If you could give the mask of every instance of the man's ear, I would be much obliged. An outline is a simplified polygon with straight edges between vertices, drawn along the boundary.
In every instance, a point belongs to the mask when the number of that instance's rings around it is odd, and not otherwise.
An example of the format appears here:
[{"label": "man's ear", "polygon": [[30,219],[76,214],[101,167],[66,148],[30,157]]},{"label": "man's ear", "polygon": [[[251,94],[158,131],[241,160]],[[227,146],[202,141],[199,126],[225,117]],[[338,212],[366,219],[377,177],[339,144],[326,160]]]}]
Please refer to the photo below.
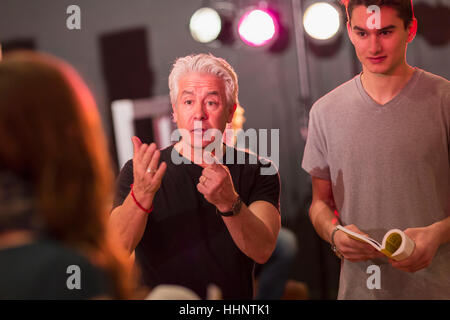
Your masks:
[{"label": "man's ear", "polygon": [[407,41],[408,43],[412,41],[415,37],[417,33],[418,23],[416,18],[413,18],[413,19],[410,23],[407,29],[408,29],[408,36]]},{"label": "man's ear", "polygon": [[237,104],[235,104],[230,108],[228,117],[227,122],[227,123],[231,123],[235,112],[237,107]]},{"label": "man's ear", "polygon": [[173,115],[172,120],[174,123],[177,123],[177,115],[175,107],[176,109],[176,107],[173,103],[172,106],[172,112],[173,110],[172,115]]}]

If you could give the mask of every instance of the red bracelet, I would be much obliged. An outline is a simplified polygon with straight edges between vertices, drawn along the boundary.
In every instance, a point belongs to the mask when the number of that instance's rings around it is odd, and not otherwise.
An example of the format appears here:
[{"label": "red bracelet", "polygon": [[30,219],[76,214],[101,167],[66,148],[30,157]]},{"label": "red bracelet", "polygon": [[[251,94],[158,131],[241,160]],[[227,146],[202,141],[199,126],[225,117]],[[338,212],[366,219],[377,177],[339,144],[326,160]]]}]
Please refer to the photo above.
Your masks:
[{"label": "red bracelet", "polygon": [[149,214],[153,211],[153,203],[150,209],[148,210],[143,207],[137,200],[133,192],[133,184],[130,185],[131,190],[131,194],[134,201],[139,208],[145,212]]}]

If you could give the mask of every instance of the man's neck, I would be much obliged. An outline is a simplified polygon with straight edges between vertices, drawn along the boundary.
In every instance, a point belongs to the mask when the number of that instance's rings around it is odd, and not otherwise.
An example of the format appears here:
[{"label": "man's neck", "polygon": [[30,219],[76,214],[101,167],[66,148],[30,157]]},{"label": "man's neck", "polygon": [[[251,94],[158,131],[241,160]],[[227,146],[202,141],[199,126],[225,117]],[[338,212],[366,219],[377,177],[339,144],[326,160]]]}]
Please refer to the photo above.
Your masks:
[{"label": "man's neck", "polygon": [[[189,145],[185,143],[181,140],[174,145],[175,150],[181,155],[185,158],[187,158],[191,162],[195,164],[201,165],[204,164],[205,160],[203,157],[205,152],[204,148],[197,148],[193,146]],[[221,143],[219,148],[222,148],[222,156],[225,152],[225,147],[223,143]],[[215,153],[215,149],[212,149],[212,155],[217,156]]]},{"label": "man's neck", "polygon": [[361,78],[362,85],[370,97],[376,102],[381,105],[383,105],[387,103],[397,96],[411,78],[414,73],[415,69],[405,63],[404,65],[398,68],[393,72],[389,74],[379,74],[363,71]]}]

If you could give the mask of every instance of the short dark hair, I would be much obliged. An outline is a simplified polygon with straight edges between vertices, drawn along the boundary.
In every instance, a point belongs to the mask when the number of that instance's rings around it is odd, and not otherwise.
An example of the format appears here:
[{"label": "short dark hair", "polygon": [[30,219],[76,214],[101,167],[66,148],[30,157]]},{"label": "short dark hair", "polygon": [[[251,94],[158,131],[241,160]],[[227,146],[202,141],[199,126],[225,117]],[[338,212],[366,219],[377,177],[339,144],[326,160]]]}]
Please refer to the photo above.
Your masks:
[{"label": "short dark hair", "polygon": [[354,7],[361,5],[367,7],[371,5],[376,5],[380,7],[385,6],[391,7],[396,10],[399,18],[403,20],[405,29],[409,26],[414,17],[413,7],[412,0],[341,0],[342,4],[345,6],[348,20],[350,22],[351,17]]}]

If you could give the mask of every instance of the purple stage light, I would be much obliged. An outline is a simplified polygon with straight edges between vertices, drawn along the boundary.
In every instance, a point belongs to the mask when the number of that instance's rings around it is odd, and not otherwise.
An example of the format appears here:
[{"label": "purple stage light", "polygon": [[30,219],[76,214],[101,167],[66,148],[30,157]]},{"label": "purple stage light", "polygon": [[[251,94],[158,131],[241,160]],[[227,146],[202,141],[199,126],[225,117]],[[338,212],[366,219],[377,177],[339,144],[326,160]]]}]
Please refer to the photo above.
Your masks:
[{"label": "purple stage light", "polygon": [[250,46],[256,47],[260,47],[266,45],[274,40],[278,35],[279,30],[278,23],[276,19],[269,11],[262,9],[253,9],[248,11],[243,15],[239,21],[238,26],[238,33],[240,37],[243,42]]}]

